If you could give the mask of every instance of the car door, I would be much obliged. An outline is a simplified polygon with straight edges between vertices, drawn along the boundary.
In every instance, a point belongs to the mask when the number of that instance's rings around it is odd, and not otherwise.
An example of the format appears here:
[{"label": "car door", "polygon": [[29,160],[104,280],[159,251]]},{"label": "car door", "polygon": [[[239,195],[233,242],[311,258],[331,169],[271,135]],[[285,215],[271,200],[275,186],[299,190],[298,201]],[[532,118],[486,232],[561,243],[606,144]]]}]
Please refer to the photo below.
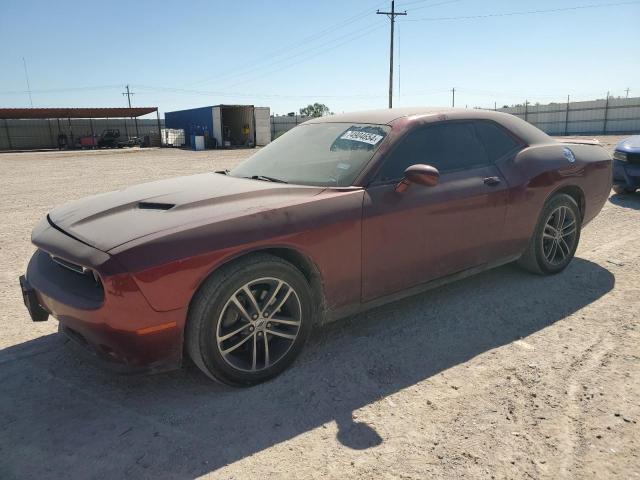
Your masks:
[{"label": "car door", "polygon": [[[508,193],[508,186],[480,138],[481,129],[472,121],[450,121],[421,126],[409,131],[385,157],[374,182],[366,189],[363,206],[363,275],[362,298],[365,302],[486,263],[500,257],[500,244],[502,240]],[[432,187],[413,185],[403,193],[396,192],[395,187],[407,166],[420,163],[435,166],[440,172],[440,182]]]}]

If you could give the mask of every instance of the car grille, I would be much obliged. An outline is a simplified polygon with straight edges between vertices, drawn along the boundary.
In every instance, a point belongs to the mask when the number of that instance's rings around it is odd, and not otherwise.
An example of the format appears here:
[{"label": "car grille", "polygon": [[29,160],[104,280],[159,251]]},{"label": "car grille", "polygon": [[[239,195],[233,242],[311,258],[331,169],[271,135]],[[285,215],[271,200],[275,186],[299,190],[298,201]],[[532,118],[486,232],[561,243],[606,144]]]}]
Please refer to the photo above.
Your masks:
[{"label": "car grille", "polygon": [[640,165],[640,153],[627,153],[627,163],[635,165]]},{"label": "car grille", "polygon": [[51,260],[57,264],[80,275],[83,275],[87,280],[92,282],[97,285],[101,284],[101,280],[97,273],[93,270],[71,262],[51,254],[50,255]]},{"label": "car grille", "polygon": [[34,253],[27,270],[27,278],[34,288],[43,294],[66,305],[85,310],[94,310],[101,307],[105,298],[103,285],[99,275],[91,269],[58,257],[39,249]]},{"label": "car grille", "polygon": [[50,254],[51,259],[56,263],[68,269],[80,274],[86,274],[88,270],[84,267],[65,260],[59,257]]}]

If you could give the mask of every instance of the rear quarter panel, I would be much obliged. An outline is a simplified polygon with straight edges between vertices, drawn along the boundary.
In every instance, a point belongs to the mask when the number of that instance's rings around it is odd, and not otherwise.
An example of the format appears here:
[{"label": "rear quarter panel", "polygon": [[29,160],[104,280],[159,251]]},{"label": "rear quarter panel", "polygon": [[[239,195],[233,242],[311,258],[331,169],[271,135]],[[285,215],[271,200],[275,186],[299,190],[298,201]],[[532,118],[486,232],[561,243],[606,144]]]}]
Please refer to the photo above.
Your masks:
[{"label": "rear quarter panel", "polygon": [[[505,226],[504,255],[522,253],[528,244],[545,202],[554,194],[567,187],[578,187],[584,196],[583,225],[592,220],[600,211],[609,195],[612,181],[611,177],[612,161],[607,151],[600,146],[590,145],[579,145],[550,144],[527,147],[516,156],[498,165],[509,185],[509,203]],[[563,148],[571,148],[576,158],[576,163],[571,163],[564,157]]]}]

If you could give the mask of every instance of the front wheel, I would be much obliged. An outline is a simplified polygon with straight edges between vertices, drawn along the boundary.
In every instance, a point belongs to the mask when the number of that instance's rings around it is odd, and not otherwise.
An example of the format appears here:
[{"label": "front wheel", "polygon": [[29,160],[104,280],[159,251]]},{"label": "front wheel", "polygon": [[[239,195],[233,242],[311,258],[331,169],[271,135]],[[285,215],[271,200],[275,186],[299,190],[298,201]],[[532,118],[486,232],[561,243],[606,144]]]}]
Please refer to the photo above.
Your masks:
[{"label": "front wheel", "polygon": [[537,274],[546,275],[558,273],[565,269],[573,258],[579,242],[582,221],[580,210],[574,199],[567,194],[557,194],[550,199],[544,207],[533,235],[526,250],[518,263],[527,270]]},{"label": "front wheel", "polygon": [[300,352],[312,328],[312,298],[307,280],[291,263],[272,255],[258,254],[235,262],[213,275],[199,290],[193,300],[188,319],[186,342],[188,353],[196,365],[211,378],[233,386],[251,386],[273,378],[289,366]]}]

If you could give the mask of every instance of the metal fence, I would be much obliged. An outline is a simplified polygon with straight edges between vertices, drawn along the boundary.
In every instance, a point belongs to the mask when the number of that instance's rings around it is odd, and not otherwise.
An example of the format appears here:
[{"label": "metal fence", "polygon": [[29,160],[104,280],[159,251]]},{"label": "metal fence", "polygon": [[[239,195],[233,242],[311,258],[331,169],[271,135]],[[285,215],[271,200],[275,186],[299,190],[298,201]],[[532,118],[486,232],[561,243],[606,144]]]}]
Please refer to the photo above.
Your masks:
[{"label": "metal fence", "polygon": [[[137,119],[137,122],[132,119],[122,119],[68,119],[30,120],[26,119],[18,120],[0,120],[0,150],[21,150],[58,148],[58,136],[62,134],[67,136],[69,145],[74,145],[80,137],[91,135],[100,135],[104,130],[113,129],[118,129],[123,140],[132,137],[143,137],[147,135],[159,136],[157,119]],[[164,121],[161,119],[161,127],[164,127]]]},{"label": "metal fence", "polygon": [[[577,102],[553,103],[545,105],[535,105],[527,104],[498,109],[499,111],[515,115],[525,120],[551,135],[581,135],[632,134],[640,132],[640,97],[632,98],[610,98],[598,100]],[[272,139],[276,138],[297,125],[309,119],[309,117],[295,116],[271,116]]]},{"label": "metal fence", "polygon": [[515,115],[525,120],[551,135],[595,135],[618,134],[630,134],[640,132],[640,97],[632,98],[610,98],[591,101],[556,103],[552,103],[545,105],[534,105],[526,104],[497,110]]},{"label": "metal fence", "polygon": [[304,122],[310,119],[310,117],[303,116],[297,115],[292,116],[271,116],[271,139],[274,140],[287,131],[293,128],[299,124]]},{"label": "metal fence", "polygon": [[[550,135],[591,135],[614,134],[632,134],[640,132],[640,97],[632,98],[612,98],[590,101],[558,103],[543,105],[526,104],[497,110],[515,115],[531,123]],[[93,134],[99,136],[103,130],[118,129],[122,138],[151,135],[159,136],[157,119],[137,119],[137,132],[134,119],[116,119],[0,120],[0,150],[18,150],[58,148],[58,135],[63,134],[67,136],[70,145],[74,145],[80,137]],[[306,121],[310,117],[296,116],[271,116],[271,139],[276,139],[285,132]],[[165,121],[160,120],[162,129]]]}]

